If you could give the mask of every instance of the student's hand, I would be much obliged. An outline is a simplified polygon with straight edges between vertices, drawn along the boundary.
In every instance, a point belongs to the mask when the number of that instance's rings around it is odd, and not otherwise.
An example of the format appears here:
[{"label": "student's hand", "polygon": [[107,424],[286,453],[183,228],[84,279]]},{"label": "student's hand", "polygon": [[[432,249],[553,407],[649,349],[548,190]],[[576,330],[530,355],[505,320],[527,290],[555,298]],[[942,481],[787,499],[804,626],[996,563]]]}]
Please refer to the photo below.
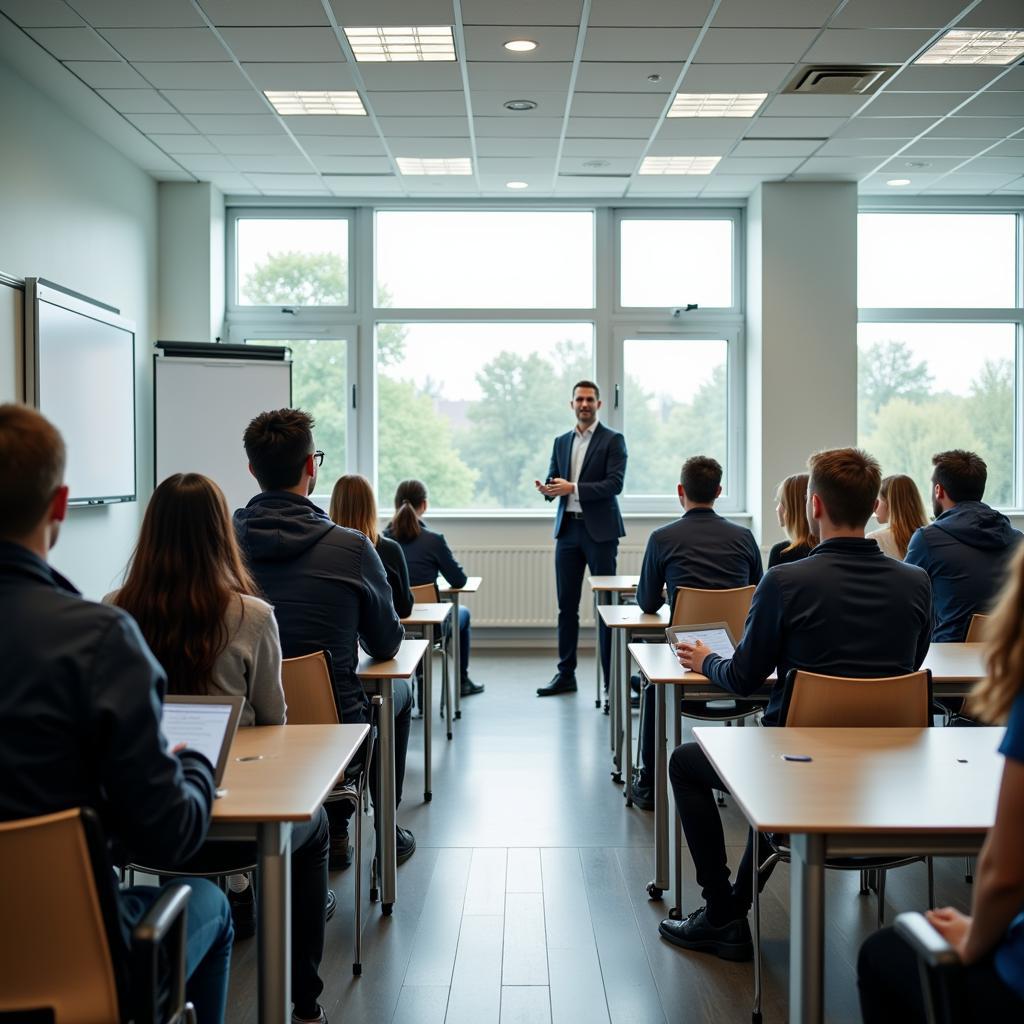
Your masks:
[{"label": "student's hand", "polygon": [[546,486],[545,493],[553,497],[558,497],[572,493],[574,488],[571,482],[562,478],[555,477],[550,480]]},{"label": "student's hand", "polygon": [[676,655],[681,665],[689,671],[702,675],[704,662],[710,652],[709,648],[699,640],[694,643],[682,642],[675,645]]},{"label": "student's hand", "polygon": [[927,911],[925,916],[929,922],[946,940],[965,964],[970,963],[972,959],[966,951],[967,943],[972,921],[971,917],[964,914],[951,907],[946,907]]},{"label": "student's hand", "polygon": [[187,745],[184,741],[173,746],[170,752],[175,755],[188,748]]}]

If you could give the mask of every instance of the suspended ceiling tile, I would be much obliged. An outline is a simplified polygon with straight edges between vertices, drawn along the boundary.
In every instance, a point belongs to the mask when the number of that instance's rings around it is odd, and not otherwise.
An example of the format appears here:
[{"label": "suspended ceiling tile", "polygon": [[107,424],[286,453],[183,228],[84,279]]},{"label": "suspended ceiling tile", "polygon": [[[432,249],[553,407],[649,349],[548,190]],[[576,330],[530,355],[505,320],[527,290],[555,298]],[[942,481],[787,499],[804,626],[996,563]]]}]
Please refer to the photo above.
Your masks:
[{"label": "suspended ceiling tile", "polygon": [[827,174],[831,176],[847,177],[853,180],[858,180],[873,171],[879,164],[879,159],[871,157],[829,157],[815,156],[806,160],[799,168],[800,174]]},{"label": "suspended ceiling tile", "polygon": [[577,138],[624,138],[649,139],[657,124],[657,119],[653,117],[570,117],[566,136]]},{"label": "suspended ceiling tile", "polygon": [[967,139],[945,139],[926,136],[918,141],[911,143],[903,153],[908,156],[935,156],[940,157],[949,156],[970,157],[987,148],[992,144],[991,140]]},{"label": "suspended ceiling tile", "polygon": [[571,112],[574,117],[596,116],[601,117],[660,117],[666,106],[668,98],[664,95],[649,96],[640,94],[594,93],[584,93],[576,92],[573,99]]},{"label": "suspended ceiling tile", "polygon": [[318,191],[324,187],[320,175],[311,174],[245,174],[254,185],[262,190],[303,190],[308,189]]},{"label": "suspended ceiling tile", "polygon": [[[558,149],[558,138],[534,138],[500,137],[484,138],[478,137],[476,141],[477,154],[481,156],[515,156],[519,155],[536,156],[554,156]],[[568,150],[570,140],[566,140],[564,152]]]},{"label": "suspended ceiling tile", "polygon": [[962,171],[955,172],[942,179],[942,183],[957,189],[969,189],[976,190],[984,194],[1006,186],[1018,178],[1019,174],[1013,172],[1007,173],[976,173],[972,171],[973,164],[968,164]]},{"label": "suspended ceiling tile", "polygon": [[844,119],[836,117],[763,117],[753,123],[745,133],[747,137],[758,138],[828,138],[843,124]]},{"label": "suspended ceiling tile", "polygon": [[935,118],[889,118],[860,116],[834,131],[833,135],[837,138],[913,138],[929,129],[935,122]]},{"label": "suspended ceiling tile", "polygon": [[402,177],[403,186],[411,196],[427,196],[441,194],[478,195],[478,187],[474,176],[451,176],[424,175]]},{"label": "suspended ceiling tile", "polygon": [[[464,31],[466,49],[465,60],[472,61],[503,62],[517,64],[572,61],[574,55],[578,33],[578,27],[532,26],[488,26],[467,26]],[[504,49],[504,43],[515,38],[526,38],[536,41],[538,45],[535,50],[525,53],[517,53]]]},{"label": "suspended ceiling tile", "polygon": [[[440,137],[466,137],[468,133],[468,119],[464,113],[460,116],[417,117],[385,116],[378,118],[383,134],[387,137],[394,135],[410,136],[419,134]],[[349,120],[365,121],[365,118],[349,118]],[[363,134],[363,132],[352,132],[352,134]]]},{"label": "suspended ceiling tile", "polygon": [[[477,90],[471,93],[472,110],[475,116],[499,116],[517,120],[522,124],[521,136],[530,136],[530,122],[538,117],[564,116],[568,93],[531,90],[523,90],[511,96],[507,91]],[[537,104],[536,109],[531,111],[508,111],[503,104],[510,99],[527,99]]]},{"label": "suspended ceiling tile", "polygon": [[551,158],[506,158],[479,158],[477,162],[477,170],[482,176],[493,177],[504,175],[511,179],[518,179],[527,180],[545,175],[553,175],[555,168]]},{"label": "suspended ceiling tile", "polygon": [[319,155],[314,158],[315,167],[322,173],[367,174],[388,174],[393,172],[392,164],[386,157],[376,156],[327,156]]},{"label": "suspended ceiling tile", "polygon": [[1008,140],[1000,143],[989,151],[989,155],[996,156],[1024,156],[1024,138]]},{"label": "suspended ceiling tile", "polygon": [[365,116],[325,115],[291,115],[280,118],[294,135],[349,136],[365,136],[377,138],[378,134],[369,117]]},{"label": "suspended ceiling tile", "polygon": [[884,93],[875,97],[865,111],[865,115],[874,116],[895,116],[942,117],[968,100],[969,94],[963,93]]},{"label": "suspended ceiling tile", "polygon": [[234,56],[241,62],[267,62],[343,61],[344,57],[337,38],[330,28],[305,27],[285,27],[267,28],[232,27],[222,29],[221,33]]},{"label": "suspended ceiling tile", "polygon": [[906,144],[906,140],[900,139],[830,139],[822,144],[817,156],[869,156],[881,158],[890,156]]},{"label": "suspended ceiling tile", "polygon": [[661,125],[658,132],[658,139],[736,139],[750,131],[755,123],[752,119],[740,118],[675,118],[665,120]]},{"label": "suspended ceiling tile", "polygon": [[965,158],[956,156],[923,158],[917,157],[909,157],[905,154],[900,154],[885,162],[882,170],[888,173],[890,177],[905,176],[917,177],[923,174],[944,174],[953,170],[962,164]]},{"label": "suspended ceiling tile", "polygon": [[800,60],[817,33],[811,29],[739,28],[711,28],[705,36],[698,50],[696,59],[701,63],[755,63],[776,64]]},{"label": "suspended ceiling tile", "polygon": [[272,155],[294,154],[296,150],[293,142],[280,128],[276,134],[254,135],[224,135],[211,133],[207,136],[212,144],[220,151],[228,155],[243,155],[247,154]]},{"label": "suspended ceiling tile", "polygon": [[611,62],[632,61],[642,62],[657,61],[671,62],[685,59],[695,43],[699,31],[695,28],[592,28],[588,30],[583,55],[584,61],[607,61]]},{"label": "suspended ceiling tile", "polygon": [[622,196],[629,184],[630,179],[628,175],[615,176],[611,175],[587,176],[559,175],[555,183],[555,193],[562,194],[604,196]]},{"label": "suspended ceiling tile", "polygon": [[1024,175],[1024,156],[1013,157],[1009,156],[992,156],[988,154],[974,158],[963,168],[966,173],[991,174],[1003,174]]},{"label": "suspended ceiling tile", "polygon": [[659,195],[667,197],[688,198],[696,197],[707,182],[705,176],[661,175],[654,175],[642,176],[637,175],[632,178],[628,190],[628,195]]},{"label": "suspended ceiling tile", "polygon": [[98,94],[102,97],[115,109],[122,113],[129,114],[158,113],[176,113],[175,108],[154,89],[98,89]]},{"label": "suspended ceiling tile", "polygon": [[977,96],[956,112],[958,116],[1019,116],[1024,115],[1024,93],[1018,92],[1002,92],[988,91]]},{"label": "suspended ceiling tile", "polygon": [[782,175],[790,173],[803,163],[803,157],[769,157],[747,158],[730,156],[722,160],[715,169],[716,173],[740,175],[761,174]]},{"label": "suspended ceiling tile", "polygon": [[172,156],[180,156],[210,154],[217,154],[217,149],[207,137],[198,134],[192,135],[169,135],[149,134],[148,138],[155,145]]},{"label": "suspended ceiling tile", "polygon": [[378,137],[314,136],[296,134],[296,140],[309,155],[348,155],[369,156],[384,155],[386,150]]},{"label": "suspended ceiling tile", "polygon": [[935,91],[940,92],[972,92],[986,85],[998,76],[1003,69],[997,66],[985,65],[911,65],[893,78],[886,88],[886,92],[918,91],[923,92]]},{"label": "suspended ceiling tile", "polygon": [[813,116],[846,117],[853,114],[864,105],[866,97],[860,96],[830,96],[790,95],[778,95],[769,100],[763,109],[762,116],[791,116],[800,117]]},{"label": "suspended ceiling tile", "polygon": [[188,172],[177,168],[165,168],[153,169],[147,168],[146,171],[151,177],[160,182],[193,182],[196,178]]},{"label": "suspended ceiling tile", "polygon": [[229,56],[214,34],[207,27],[197,28],[104,28],[100,34],[124,57],[131,62],[148,61],[223,61]]},{"label": "suspended ceiling tile", "polygon": [[[622,157],[612,158],[589,155],[585,157],[576,156],[572,157],[563,156],[558,168],[560,174],[603,175],[631,175],[636,167],[637,161],[636,157]],[[600,167],[593,166],[595,161],[601,163]]]},{"label": "suspended ceiling tile", "polygon": [[231,159],[234,167],[243,173],[286,174],[303,174],[310,173],[312,169],[310,161],[296,151],[291,155],[233,155]]},{"label": "suspended ceiling tile", "polygon": [[1018,117],[978,117],[954,116],[947,118],[937,125],[929,134],[938,138],[971,138],[1002,139],[1024,128],[1024,112]]},{"label": "suspended ceiling tile", "polygon": [[457,62],[431,62],[427,63],[364,63],[359,66],[359,71],[368,90],[375,91],[415,91],[421,89],[438,90],[463,88],[460,66]]},{"label": "suspended ceiling tile", "polygon": [[479,174],[481,189],[485,191],[498,191],[511,196],[517,191],[506,188],[506,182],[510,180],[518,180],[525,181],[530,188],[520,191],[525,193],[541,191],[550,192],[553,184],[553,175],[550,170],[545,172],[529,175],[517,175],[500,173],[491,175]]},{"label": "suspended ceiling tile", "polygon": [[59,27],[75,27],[84,25],[83,20],[62,0],[0,0],[0,12],[7,15],[14,23],[24,28]]},{"label": "suspended ceiling tile", "polygon": [[715,18],[715,25],[722,27],[789,27],[816,28],[822,26],[837,6],[837,0],[773,0],[769,5],[763,0],[724,0]]},{"label": "suspended ceiling tile", "polygon": [[394,156],[429,158],[455,158],[472,156],[472,148],[468,137],[430,138],[411,136],[393,136],[388,139],[389,148]]},{"label": "suspended ceiling tile", "polygon": [[833,28],[940,28],[953,19],[965,6],[965,0],[900,0],[899,4],[888,0],[850,0],[831,23]]},{"label": "suspended ceiling tile", "polygon": [[651,143],[648,154],[654,156],[723,156],[731,150],[735,143],[733,139],[709,138],[675,139],[659,138]]},{"label": "suspended ceiling tile", "polygon": [[562,151],[564,156],[613,157],[629,157],[638,158],[644,149],[646,144],[645,140],[629,139],[592,139],[584,138],[578,139],[566,138]]},{"label": "suspended ceiling tile", "polygon": [[[640,62],[584,61],[580,64],[575,85],[576,92],[599,92],[636,93],[666,96],[671,90],[683,66],[681,62]],[[649,79],[650,74],[660,76],[660,81],[652,83]]]},{"label": "suspended ceiling tile", "polygon": [[130,27],[143,28],[173,28],[202,26],[204,22],[189,0],[90,0],[74,0],[74,7],[90,25],[96,28]]},{"label": "suspended ceiling tile", "polygon": [[[484,117],[474,117],[474,130],[477,138],[486,137],[518,137],[522,132],[522,122],[501,117]],[[531,136],[541,138],[558,138],[561,133],[563,119],[559,117],[533,118],[530,123]]]},{"label": "suspended ceiling tile", "polygon": [[269,114],[229,115],[205,114],[190,115],[190,119],[197,129],[205,134],[242,135],[268,134],[273,135],[280,133],[281,127],[276,116]]},{"label": "suspended ceiling tile", "polygon": [[224,193],[239,194],[258,194],[258,190],[251,184],[245,176],[235,173],[211,173],[203,176],[203,180],[209,181]]},{"label": "suspended ceiling tile", "polygon": [[228,157],[217,154],[201,154],[197,155],[184,155],[178,156],[179,162],[190,172],[194,174],[206,174],[217,172],[237,173],[237,167]]},{"label": "suspended ceiling tile", "polygon": [[276,90],[283,91],[326,90],[349,91],[356,89],[349,64],[336,61],[311,62],[248,62],[243,64],[244,70],[256,87],[262,90]]},{"label": "suspended ceiling tile", "polygon": [[222,51],[219,61],[193,62],[176,61],[134,62],[134,67],[150,84],[159,89],[191,88],[202,89],[243,89],[249,86],[245,78],[228,58],[228,54]]},{"label": "suspended ceiling tile", "polygon": [[194,134],[198,127],[194,125],[177,113],[167,113],[143,114],[125,114],[126,119],[145,134]]},{"label": "suspended ceiling tile", "polygon": [[709,177],[707,182],[701,193],[702,195],[735,196],[748,196],[761,184],[766,181],[781,180],[780,176],[774,175],[722,175],[714,174]]},{"label": "suspended ceiling tile", "polygon": [[202,7],[212,22],[218,26],[328,26],[329,22],[320,0],[289,0],[283,3],[278,0],[200,0]]},{"label": "suspended ceiling tile", "polygon": [[331,0],[331,6],[339,24],[358,27],[381,26],[403,26],[411,24],[420,26],[451,25],[453,16],[451,0],[415,0],[414,4],[407,0]]},{"label": "suspended ceiling tile", "polygon": [[689,67],[680,89],[687,92],[772,92],[781,86],[789,77],[794,67],[789,63],[740,64],[726,63],[705,64],[700,62],[700,51],[698,51],[698,60]]},{"label": "suspended ceiling tile", "polygon": [[738,157],[775,157],[784,156],[789,157],[812,155],[821,145],[823,140],[817,139],[770,139],[766,140],[750,139],[742,139],[736,145],[731,155]]},{"label": "suspended ceiling tile", "polygon": [[596,27],[618,26],[657,27],[682,27],[701,28],[711,8],[711,0],[630,0],[629,4],[618,0],[592,0],[589,24]]},{"label": "suspended ceiling tile", "polygon": [[27,30],[28,34],[58,60],[109,61],[118,59],[118,53],[91,30],[84,27],[72,28],[35,28]]},{"label": "suspended ceiling tile", "polygon": [[65,66],[93,89],[106,89],[148,88],[148,83],[133,67],[121,61],[65,61]]},{"label": "suspended ceiling tile", "polygon": [[933,36],[929,30],[903,29],[886,30],[882,29],[826,29],[809,49],[803,59],[808,62],[841,63],[900,64],[912,57]]},{"label": "suspended ceiling tile", "polygon": [[967,14],[958,27],[971,28],[1021,28],[1022,24],[1021,10],[1019,0],[985,0]]},{"label": "suspended ceiling tile", "polygon": [[385,92],[372,92],[368,94],[370,104],[377,116],[464,116],[466,112],[465,93],[461,90],[445,91]]},{"label": "suspended ceiling tile", "polygon": [[[577,26],[580,20],[582,5],[581,0],[517,0],[514,6],[515,20],[532,25]],[[509,0],[462,0],[462,20],[464,25],[508,25],[510,10]],[[590,23],[594,24],[592,7]]]},{"label": "suspended ceiling tile", "polygon": [[568,92],[572,64],[568,63],[535,64],[531,66],[517,66],[495,62],[473,62],[468,65],[468,78],[471,90],[506,91],[510,99],[525,90],[533,89],[550,92]]},{"label": "suspended ceiling tile", "polygon": [[163,94],[180,112],[187,114],[264,114],[268,112],[267,102],[254,90],[196,90],[165,90]]}]

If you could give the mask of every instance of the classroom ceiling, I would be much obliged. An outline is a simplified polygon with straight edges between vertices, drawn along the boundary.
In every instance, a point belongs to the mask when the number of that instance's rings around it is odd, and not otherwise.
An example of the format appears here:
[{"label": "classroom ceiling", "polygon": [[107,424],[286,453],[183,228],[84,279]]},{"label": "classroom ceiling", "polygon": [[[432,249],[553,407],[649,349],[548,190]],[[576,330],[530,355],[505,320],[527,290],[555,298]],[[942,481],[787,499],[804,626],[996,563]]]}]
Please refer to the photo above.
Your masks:
[{"label": "classroom ceiling", "polygon": [[[1024,195],[1024,65],[914,63],[948,29],[1024,29],[1022,0],[423,0],[0,0],[0,11],[74,76],[80,89],[90,90],[150,144],[125,148],[158,180],[205,180],[234,195],[310,196],[728,197],[745,197],[762,181],[852,180],[867,194]],[[451,26],[456,61],[356,62],[346,29],[370,26]],[[893,72],[874,95],[793,95],[780,92],[803,67],[848,64],[885,66]],[[357,93],[366,114],[278,114],[263,92],[327,90]],[[679,93],[767,93],[752,117],[667,117]],[[648,157],[719,158],[707,174],[639,174]],[[401,174],[398,158],[469,160],[470,174]],[[523,37],[538,44],[531,52],[511,53],[503,44]],[[528,111],[509,111],[503,104],[519,99],[537,104]],[[513,193],[509,180],[526,185]]]}]

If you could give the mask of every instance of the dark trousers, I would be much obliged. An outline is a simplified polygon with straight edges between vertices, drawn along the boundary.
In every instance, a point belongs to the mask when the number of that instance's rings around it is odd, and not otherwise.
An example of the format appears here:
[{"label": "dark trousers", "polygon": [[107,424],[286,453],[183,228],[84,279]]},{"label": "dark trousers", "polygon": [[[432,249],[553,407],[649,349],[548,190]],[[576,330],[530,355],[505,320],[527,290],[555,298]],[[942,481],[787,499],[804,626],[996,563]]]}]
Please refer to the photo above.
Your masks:
[{"label": "dark trousers", "polygon": [[[577,649],[579,629],[579,607],[585,570],[589,568],[591,575],[615,575],[618,539],[601,542],[593,540],[587,532],[583,520],[565,512],[555,549],[555,562],[558,608],[558,673],[564,677],[574,677],[577,664]],[[599,626],[600,655],[606,686],[610,677],[611,635],[602,622]]]},{"label": "dark trousers", "polygon": [[[858,983],[863,1023],[868,1024],[925,1024],[926,1019],[917,958],[910,946],[891,928],[885,928],[866,939],[858,956]],[[959,1012],[955,1019],[966,1024],[1024,1020],[1024,1001],[1001,979],[990,957],[962,969],[957,1002]]]},{"label": "dark trousers", "polygon": [[[471,638],[470,613],[468,608],[460,605],[459,612],[459,629],[460,655],[459,678],[460,682],[468,678]],[[443,623],[442,630],[443,635],[446,639],[451,636],[453,616],[448,616]]]},{"label": "dark trousers", "polygon": [[669,775],[685,838],[695,865],[697,882],[701,887],[710,921],[717,924],[747,915],[753,900],[754,832],[749,832],[746,848],[734,881],[730,883],[723,826],[713,790],[728,791],[696,742],[689,742],[675,749],[669,760]]}]

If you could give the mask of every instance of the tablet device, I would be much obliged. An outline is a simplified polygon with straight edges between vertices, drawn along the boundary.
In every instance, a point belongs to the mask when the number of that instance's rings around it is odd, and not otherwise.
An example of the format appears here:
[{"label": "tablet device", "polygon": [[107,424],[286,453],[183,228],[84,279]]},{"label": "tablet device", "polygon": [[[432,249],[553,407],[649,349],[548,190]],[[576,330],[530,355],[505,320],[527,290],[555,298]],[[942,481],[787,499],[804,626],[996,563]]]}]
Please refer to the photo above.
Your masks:
[{"label": "tablet device", "polygon": [[230,748],[233,741],[244,704],[244,698],[240,696],[209,696],[169,695],[164,702],[161,729],[170,749],[180,744],[202,753],[214,767],[215,784],[219,789],[223,778]]},{"label": "tablet device", "polygon": [[669,643],[674,644],[685,641],[693,643],[699,640],[713,652],[726,659],[731,658],[735,651],[735,642],[728,623],[723,622],[687,625],[674,625],[666,628],[666,635]]}]

